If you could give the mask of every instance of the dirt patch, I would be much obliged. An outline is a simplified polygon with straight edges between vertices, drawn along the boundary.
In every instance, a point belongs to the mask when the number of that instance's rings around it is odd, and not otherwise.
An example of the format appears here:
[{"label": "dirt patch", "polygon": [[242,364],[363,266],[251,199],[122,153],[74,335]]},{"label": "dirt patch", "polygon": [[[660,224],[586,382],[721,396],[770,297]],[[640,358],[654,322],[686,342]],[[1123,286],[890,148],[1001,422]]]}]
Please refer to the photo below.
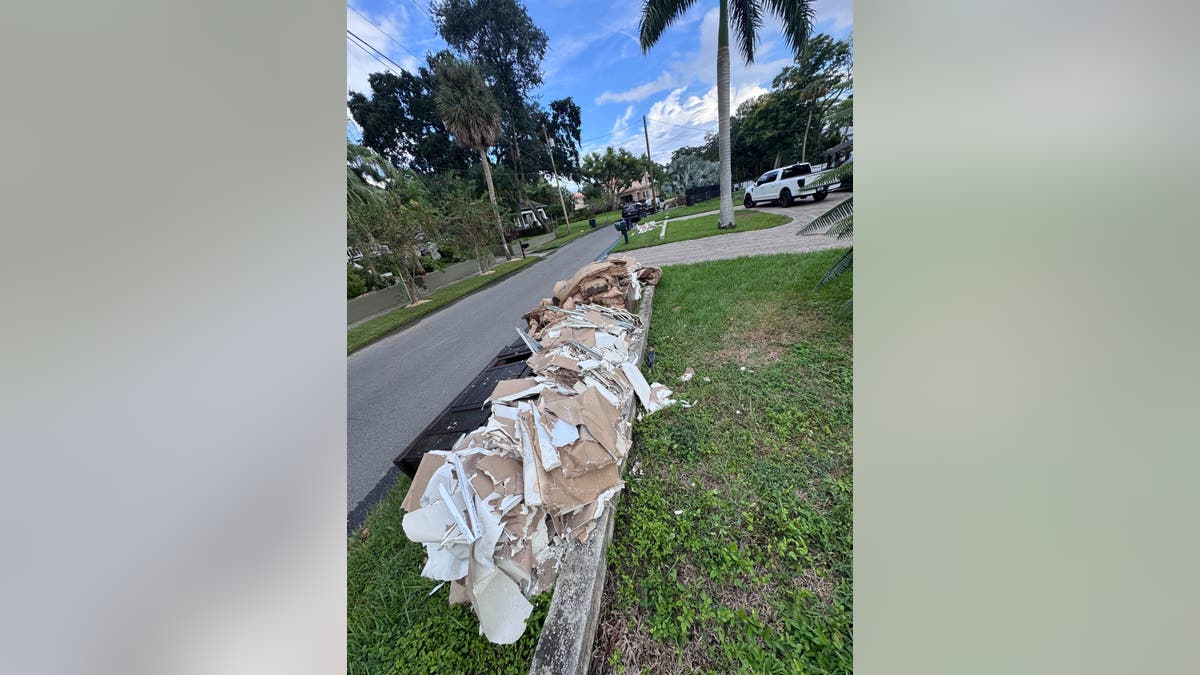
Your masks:
[{"label": "dirt patch", "polygon": [[793,577],[793,585],[797,588],[808,590],[814,594],[820,603],[828,605],[837,586],[832,574],[827,570],[810,568],[805,570],[800,574]]},{"label": "dirt patch", "polygon": [[828,331],[828,320],[814,313],[776,306],[770,306],[759,309],[752,314],[731,322],[725,333],[724,347],[714,354],[714,358],[742,365],[763,365],[776,362],[791,345],[807,338],[816,338]]},{"label": "dirt patch", "polygon": [[613,607],[615,592],[611,583],[607,583],[602,601],[601,622],[598,627],[588,671],[589,675],[609,675],[613,673],[637,673],[644,672],[673,675],[687,675],[712,667],[710,661],[697,659],[691,648],[697,646],[699,642],[692,642],[682,650],[660,644],[651,637],[644,610],[638,604],[622,611],[616,611]]}]

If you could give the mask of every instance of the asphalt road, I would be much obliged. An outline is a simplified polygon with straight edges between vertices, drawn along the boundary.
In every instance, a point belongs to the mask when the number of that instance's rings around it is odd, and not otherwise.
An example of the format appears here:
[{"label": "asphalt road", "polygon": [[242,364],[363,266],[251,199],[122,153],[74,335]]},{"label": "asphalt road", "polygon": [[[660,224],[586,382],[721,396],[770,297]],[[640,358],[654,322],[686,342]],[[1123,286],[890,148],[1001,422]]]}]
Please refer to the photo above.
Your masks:
[{"label": "asphalt road", "polygon": [[578,268],[593,260],[616,242],[618,234],[610,224],[567,244],[538,263],[461,300],[348,357],[348,393],[347,510],[348,514],[387,474],[395,457],[466,387],[503,347],[514,341],[521,316],[551,294],[554,282],[570,277]]}]

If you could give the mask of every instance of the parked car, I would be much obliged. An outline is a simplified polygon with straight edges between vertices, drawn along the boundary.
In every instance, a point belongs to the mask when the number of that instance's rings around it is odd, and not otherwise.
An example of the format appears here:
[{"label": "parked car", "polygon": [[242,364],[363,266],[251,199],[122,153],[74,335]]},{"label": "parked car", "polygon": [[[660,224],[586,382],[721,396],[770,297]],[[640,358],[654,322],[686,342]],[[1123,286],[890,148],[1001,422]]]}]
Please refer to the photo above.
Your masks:
[{"label": "parked car", "polygon": [[829,189],[835,186],[823,186],[815,190],[803,188],[807,182],[811,182],[826,172],[824,171],[813,172],[810,163],[800,163],[766,171],[745,193],[744,204],[747,209],[759,204],[776,201],[783,207],[791,206],[796,199],[811,195],[813,201],[821,201],[827,197]]},{"label": "parked car", "polygon": [[631,202],[623,205],[621,211],[622,218],[628,223],[636,223],[644,216],[644,207],[639,202]]}]

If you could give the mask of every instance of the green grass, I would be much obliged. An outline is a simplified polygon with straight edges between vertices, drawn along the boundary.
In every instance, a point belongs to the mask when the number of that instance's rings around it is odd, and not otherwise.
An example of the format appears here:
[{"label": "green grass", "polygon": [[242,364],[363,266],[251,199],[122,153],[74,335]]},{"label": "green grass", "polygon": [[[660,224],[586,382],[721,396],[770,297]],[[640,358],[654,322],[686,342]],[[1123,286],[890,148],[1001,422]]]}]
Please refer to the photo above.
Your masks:
[{"label": "green grass", "polygon": [[478,633],[478,621],[469,605],[447,605],[448,585],[429,595],[438,582],[419,576],[425,561],[424,547],[408,540],[402,529],[403,510],[400,506],[409,486],[409,480],[402,475],[386,497],[370,512],[362,527],[348,539],[347,570],[347,674],[364,675],[427,673],[526,673],[552,596],[548,593],[533,597],[534,609],[521,640],[511,645],[494,645]]},{"label": "green grass", "polygon": [[[670,209],[664,212],[660,212],[643,219],[650,222],[658,221],[667,215],[672,218],[717,210],[719,209],[719,197],[697,203],[691,206],[682,206]],[[744,197],[744,190],[735,190],[732,196],[734,206],[740,206]]]},{"label": "green grass", "polygon": [[489,274],[473,276],[451,284],[433,293],[423,303],[400,308],[365,322],[348,330],[347,343],[348,354],[381,339],[405,326],[478,289],[502,279],[537,261],[541,258],[517,258],[500,264],[493,268]]},{"label": "green grass", "polygon": [[659,227],[641,234],[631,234],[628,245],[623,240],[614,248],[613,252],[629,250],[670,243],[726,234],[771,228],[790,222],[790,217],[757,211],[735,211],[735,221],[738,227],[728,230],[717,230],[717,214],[680,221],[671,220],[668,224],[665,239],[659,240]]},{"label": "green grass", "polygon": [[620,209],[618,208],[617,210],[605,212],[595,216],[597,223],[597,227],[601,227],[615,222],[621,219]]},{"label": "green grass", "polygon": [[[555,230],[556,238],[551,241],[532,249],[531,252],[538,253],[556,249],[589,233],[596,231],[590,227],[586,218],[582,219],[572,219],[571,232],[567,233],[565,224],[560,226]],[[597,229],[601,226],[598,224]]]},{"label": "green grass", "polygon": [[[624,471],[626,487],[617,506],[615,536],[608,553],[608,580],[595,657],[606,672],[660,672],[851,673],[852,663],[852,324],[837,312],[852,292],[850,274],[817,291],[813,286],[841,251],[785,254],[667,267],[655,295],[649,341],[658,357],[651,378],[673,387],[677,399],[696,402],[690,409],[675,405],[635,423],[633,449]],[[677,379],[689,366],[696,374],[687,384]]]}]

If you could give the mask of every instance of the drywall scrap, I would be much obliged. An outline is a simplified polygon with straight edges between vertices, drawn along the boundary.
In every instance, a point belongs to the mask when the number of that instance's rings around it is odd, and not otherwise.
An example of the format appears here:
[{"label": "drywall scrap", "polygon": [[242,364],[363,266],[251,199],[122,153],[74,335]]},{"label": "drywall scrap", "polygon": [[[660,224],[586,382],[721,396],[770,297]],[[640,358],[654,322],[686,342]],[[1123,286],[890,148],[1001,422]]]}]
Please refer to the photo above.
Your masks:
[{"label": "drywall scrap", "polygon": [[492,412],[484,425],[462,436],[449,451],[431,451],[424,456],[402,505],[404,534],[425,546],[428,558],[421,575],[449,584],[450,604],[470,603],[479,619],[481,633],[494,643],[509,644],[520,638],[533,607],[528,598],[553,588],[560,556],[569,538],[586,541],[614,496],[625,486],[619,475],[630,447],[632,421],[623,412],[635,396],[648,414],[673,403],[670,390],[658,382],[649,383],[639,370],[631,346],[644,329],[640,317],[627,311],[641,294],[642,283],[657,284],[661,270],[639,267],[634,257],[625,256],[592,263],[555,285],[553,294],[525,316],[529,338],[539,346],[527,361],[534,377],[499,382],[486,402]]}]

